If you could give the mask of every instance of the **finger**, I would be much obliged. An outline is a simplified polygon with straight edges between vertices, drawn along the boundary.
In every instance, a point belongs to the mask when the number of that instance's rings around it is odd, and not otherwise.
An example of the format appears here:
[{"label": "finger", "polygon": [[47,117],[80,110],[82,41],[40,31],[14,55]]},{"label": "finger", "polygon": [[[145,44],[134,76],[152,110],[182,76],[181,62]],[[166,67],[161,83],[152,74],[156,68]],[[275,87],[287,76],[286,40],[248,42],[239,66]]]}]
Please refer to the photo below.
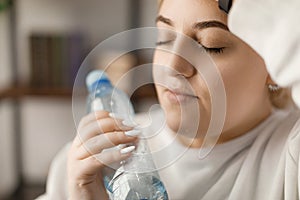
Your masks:
[{"label": "finger", "polygon": [[113,150],[102,152],[98,154],[91,156],[83,160],[86,174],[87,173],[94,173],[98,171],[98,170],[102,170],[104,166],[110,166],[115,163],[117,163],[123,160],[125,160],[131,156],[132,152],[135,149],[131,146],[120,150]]},{"label": "finger", "polygon": [[92,122],[100,119],[109,117],[109,112],[104,110],[100,110],[102,111],[96,111],[87,115],[84,117],[82,119],[79,124],[78,129],[80,129],[88,124]]},{"label": "finger", "polygon": [[74,142],[78,145],[80,145],[89,139],[103,133],[118,131],[128,131],[133,129],[132,127],[126,126],[122,124],[120,120],[118,120],[111,118],[105,118],[100,120],[89,123],[88,125],[84,127],[80,130],[79,131],[76,138],[76,142]]},{"label": "finger", "polygon": [[131,130],[133,131],[123,132],[112,132],[104,134],[101,134],[90,139],[83,143],[79,148],[76,154],[77,154],[78,159],[84,159],[92,155],[94,155],[100,153],[105,149],[113,147],[120,144],[124,144],[133,143],[137,142],[138,138],[137,136],[141,133],[139,130]]}]

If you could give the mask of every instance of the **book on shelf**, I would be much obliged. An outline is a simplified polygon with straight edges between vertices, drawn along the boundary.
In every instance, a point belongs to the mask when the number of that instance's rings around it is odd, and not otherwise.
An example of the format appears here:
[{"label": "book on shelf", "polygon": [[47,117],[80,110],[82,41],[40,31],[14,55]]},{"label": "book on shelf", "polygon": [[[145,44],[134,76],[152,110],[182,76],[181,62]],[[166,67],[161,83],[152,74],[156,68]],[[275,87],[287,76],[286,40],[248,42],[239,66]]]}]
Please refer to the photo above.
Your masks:
[{"label": "book on shelf", "polygon": [[64,72],[70,74],[70,76],[68,76],[67,83],[65,84],[73,85],[75,81],[80,65],[83,60],[83,52],[81,51],[79,51],[79,49],[83,49],[84,44],[82,43],[84,42],[81,35],[77,34],[78,35],[74,34],[68,38],[68,49],[67,51],[69,55],[68,56],[70,59],[68,61],[69,68],[65,68],[66,71]]},{"label": "book on shelf", "polygon": [[82,35],[77,33],[71,34],[50,34],[34,33],[29,37],[30,43],[31,64],[30,81],[30,86],[34,88],[72,88],[78,71],[83,60],[84,46],[84,39]]}]

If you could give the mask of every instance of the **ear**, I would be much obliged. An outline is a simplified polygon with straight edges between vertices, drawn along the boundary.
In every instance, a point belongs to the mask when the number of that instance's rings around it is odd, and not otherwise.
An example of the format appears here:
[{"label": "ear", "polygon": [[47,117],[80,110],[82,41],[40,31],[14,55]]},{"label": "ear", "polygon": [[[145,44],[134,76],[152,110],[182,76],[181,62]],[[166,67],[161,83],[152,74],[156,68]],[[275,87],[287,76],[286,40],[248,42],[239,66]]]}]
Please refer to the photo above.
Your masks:
[{"label": "ear", "polygon": [[268,74],[266,81],[266,85],[276,85],[276,84],[272,79],[270,75]]}]

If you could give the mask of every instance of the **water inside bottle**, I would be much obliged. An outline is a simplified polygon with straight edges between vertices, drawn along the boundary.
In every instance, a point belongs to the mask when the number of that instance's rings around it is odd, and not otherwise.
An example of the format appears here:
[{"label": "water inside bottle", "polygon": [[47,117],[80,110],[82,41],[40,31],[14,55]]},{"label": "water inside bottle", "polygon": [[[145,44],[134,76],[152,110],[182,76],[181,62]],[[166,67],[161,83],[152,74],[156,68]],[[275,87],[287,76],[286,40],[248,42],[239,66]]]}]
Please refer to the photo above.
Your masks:
[{"label": "water inside bottle", "polygon": [[[113,198],[115,200],[168,200],[168,196],[164,186],[162,182],[157,178],[155,176],[151,176],[143,174],[137,179],[132,179],[125,176],[121,175],[120,174],[120,179],[127,179],[125,180],[119,180],[117,184],[119,185],[115,188],[114,187],[114,182],[110,182],[104,181],[107,189],[110,194]],[[128,191],[124,195],[124,190]]]}]

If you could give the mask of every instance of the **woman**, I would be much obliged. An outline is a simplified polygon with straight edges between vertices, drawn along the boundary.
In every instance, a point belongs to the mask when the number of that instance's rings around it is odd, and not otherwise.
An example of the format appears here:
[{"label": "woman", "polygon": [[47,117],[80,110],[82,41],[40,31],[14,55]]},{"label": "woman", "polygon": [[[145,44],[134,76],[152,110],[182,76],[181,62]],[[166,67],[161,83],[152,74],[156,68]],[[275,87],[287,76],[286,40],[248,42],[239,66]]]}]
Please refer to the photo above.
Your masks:
[{"label": "woman", "polygon": [[[300,130],[299,111],[295,109],[288,111],[281,111],[274,108],[274,103],[270,97],[279,93],[276,83],[285,86],[291,86],[295,102],[300,106],[299,95],[300,76],[298,66],[300,62],[297,52],[300,48],[294,43],[298,37],[299,29],[293,34],[290,29],[295,21],[296,14],[296,8],[300,8],[296,1],[291,1],[289,7],[279,1],[274,5],[267,2],[259,2],[243,0],[236,0],[229,16],[229,29],[226,14],[218,8],[218,2],[211,0],[162,0],[157,20],[158,27],[174,31],[188,36],[203,46],[215,63],[223,80],[226,93],[226,102],[227,109],[224,127],[215,147],[209,155],[202,159],[198,157],[211,117],[211,103],[208,89],[196,68],[179,56],[158,49],[155,53],[154,63],[159,64],[154,67],[154,79],[158,82],[159,66],[167,66],[172,72],[165,74],[164,78],[181,83],[186,80],[195,93],[189,94],[180,87],[174,89],[171,84],[166,86],[156,85],[157,94],[165,115],[167,126],[159,135],[150,142],[152,146],[159,142],[163,143],[177,135],[174,149],[189,149],[173,163],[160,170],[160,176],[167,189],[170,199],[223,199],[284,199],[293,200],[299,199],[299,156]],[[85,150],[83,143],[96,142],[92,150],[100,160],[110,163],[128,158],[133,148],[129,147],[111,152],[101,151],[112,146],[111,141],[116,145],[135,142],[138,137],[130,126],[119,126],[120,120],[105,111],[101,111],[89,115],[83,118],[79,126],[78,131],[83,141],[77,136],[69,148],[68,161],[68,190],[52,187],[47,190],[49,199],[55,198],[84,199],[108,199],[103,185],[101,171],[104,165],[99,162]],[[197,122],[196,135],[192,139],[183,134],[178,136],[179,126],[182,122],[180,106],[192,102],[196,102],[202,119]],[[175,37],[170,38],[166,36],[159,39],[158,45],[171,47],[180,39]],[[58,173],[66,163],[65,149],[54,167],[54,173]],[[279,18],[275,9],[280,7],[285,12],[291,14],[283,19]],[[281,25],[290,26],[285,30]],[[235,36],[231,31],[235,32],[239,37]],[[57,179],[62,184],[63,180]],[[50,174],[50,179],[54,179]]]}]

